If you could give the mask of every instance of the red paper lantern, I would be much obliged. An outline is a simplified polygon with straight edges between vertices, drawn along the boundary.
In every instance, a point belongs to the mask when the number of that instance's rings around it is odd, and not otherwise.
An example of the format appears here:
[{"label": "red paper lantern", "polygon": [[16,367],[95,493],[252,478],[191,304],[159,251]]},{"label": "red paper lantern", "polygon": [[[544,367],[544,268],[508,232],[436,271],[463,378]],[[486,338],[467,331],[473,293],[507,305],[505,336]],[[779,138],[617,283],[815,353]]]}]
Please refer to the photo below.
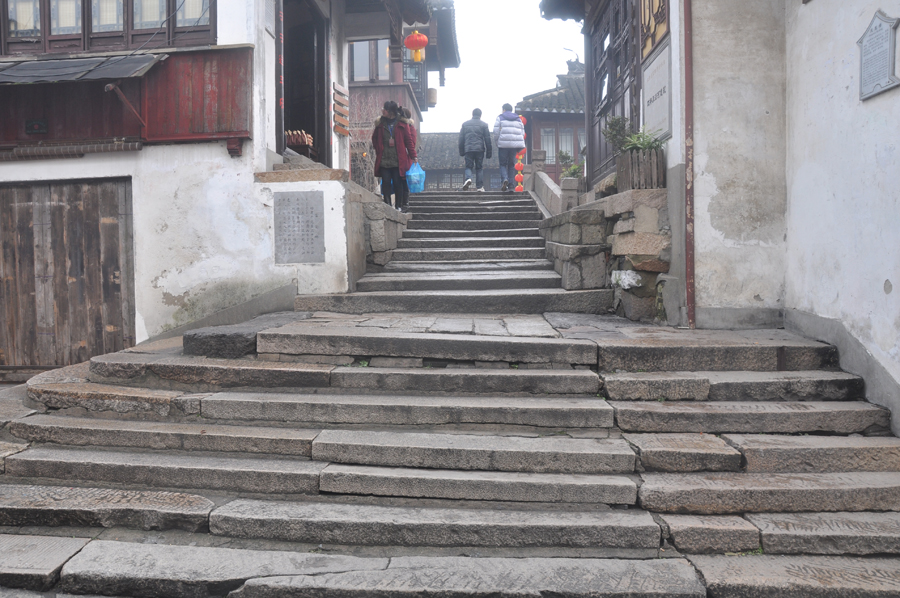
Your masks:
[{"label": "red paper lantern", "polygon": [[519,151],[516,156],[519,159],[523,159],[526,153],[526,149],[523,149]]},{"label": "red paper lantern", "polygon": [[520,162],[519,162],[514,165],[515,170],[520,171],[524,170],[524,164],[523,164]]},{"label": "red paper lantern", "polygon": [[421,62],[424,55],[423,50],[428,44],[428,38],[426,35],[419,33],[416,29],[414,32],[405,38],[404,43],[405,47],[413,51],[413,62]]},{"label": "red paper lantern", "polygon": [[527,120],[526,117],[522,116],[520,116],[521,121],[523,125],[525,125],[527,124]]},{"label": "red paper lantern", "polygon": [[515,181],[518,183],[522,183],[524,180],[524,175],[520,173],[515,176]]}]

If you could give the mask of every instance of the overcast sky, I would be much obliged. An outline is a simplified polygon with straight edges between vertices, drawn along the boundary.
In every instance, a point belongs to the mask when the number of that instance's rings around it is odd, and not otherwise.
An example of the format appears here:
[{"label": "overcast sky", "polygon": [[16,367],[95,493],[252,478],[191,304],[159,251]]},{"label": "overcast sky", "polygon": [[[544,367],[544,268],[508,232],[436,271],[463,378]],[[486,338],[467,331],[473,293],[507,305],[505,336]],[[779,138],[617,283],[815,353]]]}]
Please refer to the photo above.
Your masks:
[{"label": "overcast sky", "polygon": [[573,21],[545,20],[540,16],[539,0],[455,0],[457,34],[461,60],[460,68],[446,70],[446,85],[439,88],[439,72],[429,73],[429,85],[438,89],[437,106],[423,113],[421,132],[458,132],[462,123],[470,118],[472,109],[481,108],[484,114],[483,118],[491,127],[504,102],[514,106],[525,96],[556,87],[556,75],[567,73],[566,60],[574,59],[576,54],[584,62],[581,24]]}]

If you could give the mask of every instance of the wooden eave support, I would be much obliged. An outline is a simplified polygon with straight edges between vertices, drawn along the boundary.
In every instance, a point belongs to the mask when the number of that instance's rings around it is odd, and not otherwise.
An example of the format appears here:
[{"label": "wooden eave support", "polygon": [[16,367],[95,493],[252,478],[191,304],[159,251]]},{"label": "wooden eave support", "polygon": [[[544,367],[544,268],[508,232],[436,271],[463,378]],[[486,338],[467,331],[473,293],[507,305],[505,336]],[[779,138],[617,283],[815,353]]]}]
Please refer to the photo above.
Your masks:
[{"label": "wooden eave support", "polygon": [[117,81],[114,83],[107,84],[104,89],[106,92],[115,91],[120,100],[127,106],[146,130],[147,125],[146,123],[139,113],[129,101],[119,87],[121,81]]}]

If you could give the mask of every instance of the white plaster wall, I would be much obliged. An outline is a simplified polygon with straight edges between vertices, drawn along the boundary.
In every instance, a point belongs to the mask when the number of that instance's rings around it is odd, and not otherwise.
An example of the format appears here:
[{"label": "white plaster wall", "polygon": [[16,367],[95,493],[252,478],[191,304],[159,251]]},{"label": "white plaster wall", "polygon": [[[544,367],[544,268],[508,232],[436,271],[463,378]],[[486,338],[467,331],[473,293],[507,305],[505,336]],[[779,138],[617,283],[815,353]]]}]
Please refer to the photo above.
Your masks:
[{"label": "white plaster wall", "polygon": [[[348,43],[346,39],[346,0],[331,0],[331,12],[332,16],[331,23],[332,32],[331,51],[331,80],[349,89],[349,58]],[[332,131],[332,164],[334,168],[350,170],[350,139]]]},{"label": "white plaster wall", "polygon": [[[684,95],[685,91],[684,78],[685,65],[684,60],[684,46],[683,3],[679,1],[676,8],[670,15],[670,50],[671,78],[670,82],[671,90],[670,96],[672,103],[672,135],[665,148],[667,167],[672,168],[685,162],[684,147],[685,133],[684,110]],[[683,181],[669,181],[668,185],[675,184],[683,185]]]},{"label": "white plaster wall", "polygon": [[250,0],[217,0],[217,45],[245,44],[249,43],[256,44],[258,38],[256,29],[260,18],[258,14],[264,7],[263,3]]},{"label": "white plaster wall", "polygon": [[696,299],[698,307],[777,308],[783,305],[786,189],[785,174],[785,0],[693,2],[695,123],[695,213]]},{"label": "white plaster wall", "polygon": [[893,376],[900,382],[900,89],[891,90],[864,102],[859,101],[860,54],[857,44],[878,8],[893,18],[900,18],[900,0],[815,0],[811,3],[787,2],[787,181],[788,185],[786,307],[839,320]]}]

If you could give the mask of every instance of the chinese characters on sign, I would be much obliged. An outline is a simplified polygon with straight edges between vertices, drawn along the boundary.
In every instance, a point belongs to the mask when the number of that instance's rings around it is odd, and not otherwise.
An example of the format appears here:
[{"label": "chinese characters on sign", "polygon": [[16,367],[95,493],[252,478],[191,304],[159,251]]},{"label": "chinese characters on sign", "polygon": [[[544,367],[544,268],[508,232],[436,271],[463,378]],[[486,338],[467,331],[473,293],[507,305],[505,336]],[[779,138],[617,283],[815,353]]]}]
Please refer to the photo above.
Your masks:
[{"label": "chinese characters on sign", "polygon": [[863,36],[857,43],[860,48],[861,61],[860,74],[860,99],[865,100],[900,85],[900,80],[895,75],[896,47],[896,39],[897,29],[900,19],[891,19],[882,12],[878,11]]},{"label": "chinese characters on sign", "polygon": [[306,263],[325,263],[324,224],[324,193],[320,191],[308,191],[306,192],[279,192],[274,194],[275,250],[275,264]]}]

